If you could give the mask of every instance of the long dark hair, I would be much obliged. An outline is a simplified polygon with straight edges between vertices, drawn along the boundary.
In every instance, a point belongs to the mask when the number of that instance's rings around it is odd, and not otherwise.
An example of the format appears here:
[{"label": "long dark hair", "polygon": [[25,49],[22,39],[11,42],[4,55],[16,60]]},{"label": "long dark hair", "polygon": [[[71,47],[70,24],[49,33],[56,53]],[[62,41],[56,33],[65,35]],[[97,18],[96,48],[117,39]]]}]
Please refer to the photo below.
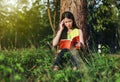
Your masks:
[{"label": "long dark hair", "polygon": [[[72,29],[77,28],[78,28],[76,25],[75,19],[72,13],[68,11],[66,11],[62,14],[61,21],[65,18],[72,19],[73,20]],[[65,26],[62,32],[60,40],[61,39],[66,39],[67,37],[67,32],[68,30],[66,26]]]}]

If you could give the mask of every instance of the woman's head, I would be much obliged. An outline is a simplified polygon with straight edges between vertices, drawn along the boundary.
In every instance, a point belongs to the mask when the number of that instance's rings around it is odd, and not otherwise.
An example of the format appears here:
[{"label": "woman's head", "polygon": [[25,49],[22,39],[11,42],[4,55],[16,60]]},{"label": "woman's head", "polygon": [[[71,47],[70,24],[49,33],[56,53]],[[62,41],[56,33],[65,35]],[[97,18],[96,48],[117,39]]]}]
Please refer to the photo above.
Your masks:
[{"label": "woman's head", "polygon": [[66,11],[62,14],[61,21],[64,20],[64,26],[65,24],[64,30],[63,30],[61,35],[61,39],[66,39],[67,37],[67,32],[70,27],[70,29],[73,28],[71,29],[77,28],[74,17],[72,13],[68,11]]},{"label": "woman's head", "polygon": [[76,25],[74,17],[72,13],[68,11],[66,11],[62,14],[61,21],[64,20],[65,26],[68,27],[72,25],[72,28],[76,28]]}]

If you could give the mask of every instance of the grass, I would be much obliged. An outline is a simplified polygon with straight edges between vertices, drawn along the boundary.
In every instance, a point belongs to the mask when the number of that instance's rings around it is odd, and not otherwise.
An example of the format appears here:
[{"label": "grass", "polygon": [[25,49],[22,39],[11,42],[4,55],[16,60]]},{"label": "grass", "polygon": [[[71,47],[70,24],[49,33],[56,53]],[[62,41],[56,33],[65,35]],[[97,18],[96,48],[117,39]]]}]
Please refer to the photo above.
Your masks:
[{"label": "grass", "polygon": [[0,53],[0,82],[42,82],[40,81],[45,82],[119,82],[120,80],[120,62],[119,57],[114,57],[107,55],[104,53],[100,54],[96,53],[91,53],[91,54],[88,59],[89,59],[90,64],[89,65],[84,62],[80,64],[80,68],[77,70],[76,71],[72,70],[72,69],[68,62],[63,69],[57,71],[53,71],[52,68],[53,63],[55,56],[55,55],[50,52],[49,49],[42,47],[41,47],[37,49],[35,48],[21,49],[5,50],[1,50]]}]

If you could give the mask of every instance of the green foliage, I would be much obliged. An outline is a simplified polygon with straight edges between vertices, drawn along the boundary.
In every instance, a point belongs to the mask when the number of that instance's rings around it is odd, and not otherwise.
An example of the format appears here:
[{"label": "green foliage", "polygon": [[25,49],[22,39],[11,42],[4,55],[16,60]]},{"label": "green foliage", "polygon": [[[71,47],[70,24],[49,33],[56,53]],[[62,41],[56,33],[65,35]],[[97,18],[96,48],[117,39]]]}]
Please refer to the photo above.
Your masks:
[{"label": "green foliage", "polygon": [[[1,76],[0,79],[1,81],[4,80],[8,79],[9,80],[12,82],[17,81],[15,80],[20,81],[20,80],[22,81],[29,80],[29,76],[30,78],[33,77],[39,77],[39,74],[43,74],[45,72],[49,69],[51,68],[49,67],[51,62],[52,62],[52,58],[53,60],[51,53],[50,55],[46,49],[46,51],[42,51],[45,49],[41,48],[40,48],[37,50],[33,48],[32,49],[28,49],[14,50],[9,50],[11,51],[5,50],[1,51],[0,56],[0,67],[1,71],[0,72]],[[34,70],[35,69],[37,70]]]},{"label": "green foliage", "polygon": [[46,47],[42,47],[38,48],[39,49],[34,48],[14,50],[2,50],[0,53],[0,81],[13,82],[26,82],[31,81],[36,82],[40,81],[45,82],[81,82],[79,81],[86,82],[97,82],[119,82],[120,72],[119,68],[120,69],[119,65],[120,62],[118,57],[114,57],[107,55],[103,53],[102,54],[98,54],[96,53],[89,57],[89,61],[91,61],[91,63],[88,67],[86,64],[83,68],[81,63],[80,65],[80,69],[76,70],[72,70],[71,66],[68,62],[61,70],[55,71],[53,71],[52,68],[55,56],[49,52],[52,52]]},{"label": "green foliage", "polygon": [[120,13],[119,8],[116,2],[116,0],[94,0],[97,2],[95,3],[90,5],[88,11],[89,11],[88,16],[88,25],[91,32],[90,39],[91,42],[89,43],[93,43],[89,45],[92,46],[97,49],[98,45],[99,44],[103,44],[104,46],[108,46],[110,51],[109,52],[113,53],[119,49],[120,40],[119,36],[120,34],[120,30],[119,32],[120,28],[119,29],[120,25]]},{"label": "green foliage", "polygon": [[99,82],[115,82],[117,78],[118,80],[120,75],[120,74],[117,74],[120,72],[119,67],[119,61],[120,63],[119,58],[110,56],[108,55],[107,57],[106,54],[100,54],[102,55],[96,54],[95,57],[92,62],[92,69],[90,69],[90,71],[93,78],[94,76],[93,80]]},{"label": "green foliage", "polygon": [[118,20],[118,16],[119,12],[115,2],[117,1],[111,0],[104,0],[100,2],[102,3],[100,5],[99,3],[97,4],[96,5],[93,9],[89,11],[90,13],[88,16],[89,20],[88,21],[89,24],[91,24],[96,32],[103,31],[109,29],[110,29],[114,28],[109,25],[114,24],[115,24],[119,22]]}]

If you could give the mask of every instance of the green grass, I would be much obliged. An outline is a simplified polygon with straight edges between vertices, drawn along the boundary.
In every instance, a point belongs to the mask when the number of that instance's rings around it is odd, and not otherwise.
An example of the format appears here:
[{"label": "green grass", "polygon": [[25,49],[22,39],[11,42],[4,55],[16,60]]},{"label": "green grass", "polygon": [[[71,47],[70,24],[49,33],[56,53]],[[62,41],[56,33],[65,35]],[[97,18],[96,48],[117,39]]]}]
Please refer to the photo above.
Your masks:
[{"label": "green grass", "polygon": [[[42,47],[41,47],[37,49],[33,48],[21,49],[5,50],[1,50],[0,53],[0,82],[39,82],[119,82],[120,80],[120,61],[119,57],[114,57],[104,54],[105,53],[99,54],[95,53],[90,56],[89,57],[89,62],[91,62],[89,65],[85,63],[80,64],[80,68],[77,70],[76,71],[72,70],[71,66],[67,63],[63,69],[57,71],[53,71],[52,68],[55,55],[50,52],[49,49]],[[91,53],[87,54],[88,55]]]}]

